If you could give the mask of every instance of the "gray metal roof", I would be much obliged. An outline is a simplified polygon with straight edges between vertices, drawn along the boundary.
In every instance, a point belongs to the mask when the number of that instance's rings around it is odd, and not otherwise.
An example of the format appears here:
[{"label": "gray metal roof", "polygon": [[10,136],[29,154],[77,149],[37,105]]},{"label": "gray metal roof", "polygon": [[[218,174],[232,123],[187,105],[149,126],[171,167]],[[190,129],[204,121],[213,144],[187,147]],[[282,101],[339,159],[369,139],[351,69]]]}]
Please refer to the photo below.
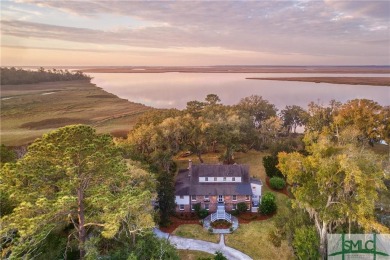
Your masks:
[{"label": "gray metal roof", "polygon": [[[180,170],[176,178],[175,185],[175,194],[178,195],[251,195],[252,193],[249,178],[249,167],[245,165],[206,165],[192,165],[191,170],[187,169]],[[241,177],[242,182],[238,183],[199,183],[199,177]]]}]

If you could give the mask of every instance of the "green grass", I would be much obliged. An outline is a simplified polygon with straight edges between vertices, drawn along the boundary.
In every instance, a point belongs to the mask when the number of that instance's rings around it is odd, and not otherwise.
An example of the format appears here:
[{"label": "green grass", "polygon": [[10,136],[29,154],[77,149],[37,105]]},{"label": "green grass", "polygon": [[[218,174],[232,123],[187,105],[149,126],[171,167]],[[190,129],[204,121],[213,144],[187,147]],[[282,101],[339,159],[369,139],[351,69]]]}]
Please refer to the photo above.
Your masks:
[{"label": "green grass", "polygon": [[181,225],[171,234],[176,235],[182,237],[196,239],[217,243],[219,242],[219,235],[215,234],[211,234],[205,229],[201,226],[196,224],[184,224],[186,225]]},{"label": "green grass", "polygon": [[139,115],[152,108],[139,104],[133,103],[106,92],[88,81],[68,81],[66,82],[51,82],[34,84],[18,85],[6,85],[2,86],[1,97],[1,143],[11,146],[16,146],[28,144],[45,133],[57,128],[65,125],[82,123],[91,125],[95,127],[99,133],[112,133],[119,136],[123,136],[131,129]]},{"label": "green grass", "polygon": [[214,255],[204,252],[199,251],[185,250],[177,250],[179,256],[181,260],[196,260],[199,258],[213,258],[214,256]]},{"label": "green grass", "polygon": [[272,219],[268,219],[270,220],[252,222],[248,224],[241,224],[237,230],[233,234],[225,235],[225,244],[238,250],[243,252],[248,255],[254,259],[292,259],[294,258],[292,249],[288,245],[286,240],[282,241],[281,247],[275,248],[272,243],[268,239],[268,232],[274,229],[274,225]]}]

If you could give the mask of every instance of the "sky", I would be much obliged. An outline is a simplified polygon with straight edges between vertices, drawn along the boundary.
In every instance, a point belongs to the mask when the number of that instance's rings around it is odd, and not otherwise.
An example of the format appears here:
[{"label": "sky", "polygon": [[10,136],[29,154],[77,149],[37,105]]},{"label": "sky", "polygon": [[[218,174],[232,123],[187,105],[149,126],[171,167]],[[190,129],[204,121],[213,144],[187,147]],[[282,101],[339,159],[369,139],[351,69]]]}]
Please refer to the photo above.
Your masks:
[{"label": "sky", "polygon": [[333,0],[315,1],[302,0],[276,1],[114,1],[72,1],[48,0],[44,1],[26,0],[1,0],[1,66],[197,66],[220,65],[390,65],[390,1]]}]

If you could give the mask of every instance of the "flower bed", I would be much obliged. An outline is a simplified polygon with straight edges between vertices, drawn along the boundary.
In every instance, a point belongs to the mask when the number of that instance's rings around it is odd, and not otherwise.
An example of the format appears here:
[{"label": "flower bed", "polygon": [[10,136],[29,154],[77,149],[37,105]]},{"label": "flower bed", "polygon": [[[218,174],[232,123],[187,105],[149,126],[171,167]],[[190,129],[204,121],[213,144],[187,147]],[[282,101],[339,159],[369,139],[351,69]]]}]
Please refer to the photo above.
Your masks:
[{"label": "flower bed", "polygon": [[233,224],[225,220],[217,220],[213,222],[209,225],[213,228],[216,229],[229,229],[232,225]]}]

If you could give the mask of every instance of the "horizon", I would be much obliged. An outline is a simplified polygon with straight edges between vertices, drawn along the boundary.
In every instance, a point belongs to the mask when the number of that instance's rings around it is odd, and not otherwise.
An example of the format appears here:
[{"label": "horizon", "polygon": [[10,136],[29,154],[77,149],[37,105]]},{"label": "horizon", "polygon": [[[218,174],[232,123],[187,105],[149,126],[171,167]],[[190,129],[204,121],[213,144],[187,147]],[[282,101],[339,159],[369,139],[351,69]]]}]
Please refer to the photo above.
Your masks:
[{"label": "horizon", "polygon": [[[195,67],[202,66],[390,66],[390,39],[388,18],[390,14],[390,3],[386,1],[337,1],[333,0],[315,1],[297,0],[287,1],[237,2],[203,2],[197,1],[183,2],[81,1],[62,2],[58,1],[7,0],[1,2],[1,63],[12,67],[29,66],[56,67],[79,66],[83,67],[100,66],[112,67],[125,66]],[[206,65],[211,63],[220,65]]]}]

